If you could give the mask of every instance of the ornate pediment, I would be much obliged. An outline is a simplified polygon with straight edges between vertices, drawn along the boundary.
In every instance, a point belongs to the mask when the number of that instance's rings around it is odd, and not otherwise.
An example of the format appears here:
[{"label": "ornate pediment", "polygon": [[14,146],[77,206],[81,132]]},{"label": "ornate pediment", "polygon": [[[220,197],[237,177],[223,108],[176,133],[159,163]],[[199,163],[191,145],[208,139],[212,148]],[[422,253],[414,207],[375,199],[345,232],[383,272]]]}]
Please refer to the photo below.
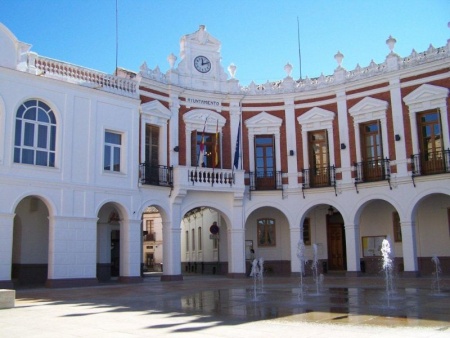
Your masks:
[{"label": "ornate pediment", "polygon": [[335,115],[335,113],[318,107],[313,108],[297,118],[297,121],[301,124],[307,123],[318,122],[330,121],[334,119]]},{"label": "ornate pediment", "polygon": [[360,101],[351,108],[349,110],[350,115],[355,116],[369,113],[384,112],[386,111],[388,106],[388,102],[373,98],[369,97],[366,97]]},{"label": "ornate pediment", "polygon": [[280,127],[282,123],[282,119],[279,118],[275,116],[271,115],[266,112],[261,112],[261,113],[245,121],[246,126],[249,128],[273,127]]},{"label": "ornate pediment", "polygon": [[421,102],[438,100],[441,99],[445,99],[448,95],[450,89],[442,87],[426,84],[424,84],[403,98],[403,101],[408,105],[410,105]]}]

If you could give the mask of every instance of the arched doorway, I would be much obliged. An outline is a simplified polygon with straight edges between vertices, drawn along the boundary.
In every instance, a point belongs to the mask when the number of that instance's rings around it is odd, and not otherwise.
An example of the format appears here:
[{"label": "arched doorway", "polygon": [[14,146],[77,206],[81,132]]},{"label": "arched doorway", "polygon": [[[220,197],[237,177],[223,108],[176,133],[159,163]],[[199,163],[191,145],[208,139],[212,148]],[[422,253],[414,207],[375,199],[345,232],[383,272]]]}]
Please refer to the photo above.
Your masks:
[{"label": "arched doorway", "polygon": [[181,225],[181,269],[182,273],[208,274],[216,274],[225,275],[228,271],[228,249],[227,245],[228,239],[226,223],[220,212],[216,209],[202,206],[191,209],[184,215]]},{"label": "arched doorway", "polygon": [[11,274],[14,285],[44,285],[48,277],[49,229],[49,211],[45,203],[38,196],[29,196],[20,201],[16,208],[15,213],[13,232],[12,269]]},{"label": "arched doorway", "polygon": [[97,225],[97,279],[102,282],[112,280],[110,279],[119,277],[120,273],[120,215],[118,210],[113,203],[107,203],[99,209]]}]

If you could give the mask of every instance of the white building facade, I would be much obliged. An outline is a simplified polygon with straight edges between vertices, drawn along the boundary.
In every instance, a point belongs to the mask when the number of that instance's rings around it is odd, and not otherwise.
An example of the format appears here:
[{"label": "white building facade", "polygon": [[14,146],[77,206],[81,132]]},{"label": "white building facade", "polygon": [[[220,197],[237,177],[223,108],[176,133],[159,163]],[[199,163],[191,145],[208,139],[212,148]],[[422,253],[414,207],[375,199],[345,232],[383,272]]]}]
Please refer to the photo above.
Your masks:
[{"label": "white building facade", "polygon": [[24,284],[45,284],[50,287],[94,284],[116,277],[123,282],[140,282],[144,256],[145,227],[143,215],[149,207],[158,210],[162,234],[162,280],[181,280],[184,272],[226,274],[230,277],[244,277],[248,272],[248,261],[252,256],[263,257],[267,270],[276,274],[298,274],[300,270],[297,254],[298,242],[303,239],[311,255],[312,244],[316,244],[323,272],[342,271],[354,276],[379,272],[379,244],[385,238],[390,238],[398,273],[417,276],[431,274],[433,256],[439,257],[444,272],[450,270],[450,143],[449,131],[450,44],[404,57],[394,54],[395,38],[386,40],[389,50],[385,62],[348,71],[341,66],[343,54],[335,55],[338,66],[333,75],[295,80],[290,76],[292,66],[285,65],[286,77],[278,82],[241,86],[235,76],[236,66],[229,65],[229,77],[220,62],[221,43],[202,27],[180,39],[180,60],[170,53],[168,71],[152,70],[144,63],[138,72],[118,70],[116,75],[109,75],[37,55],[28,44],[20,42],[6,27],[0,25],[0,226],[0,287]]}]

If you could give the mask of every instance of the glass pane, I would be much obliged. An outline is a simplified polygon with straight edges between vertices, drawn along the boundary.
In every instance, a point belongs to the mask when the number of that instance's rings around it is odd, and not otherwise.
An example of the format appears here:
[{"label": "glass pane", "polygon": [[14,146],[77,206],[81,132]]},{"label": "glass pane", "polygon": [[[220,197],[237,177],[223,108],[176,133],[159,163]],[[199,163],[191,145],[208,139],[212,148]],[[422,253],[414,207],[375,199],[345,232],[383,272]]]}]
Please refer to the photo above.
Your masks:
[{"label": "glass pane", "polygon": [[53,112],[51,110],[48,114],[49,117],[52,124],[56,124],[56,120]]},{"label": "glass pane", "polygon": [[51,128],[50,143],[50,150],[54,151],[55,149],[56,132],[56,126],[52,126]]},{"label": "glass pane", "polygon": [[266,156],[271,157],[273,156],[273,148],[269,147],[267,148],[266,149]]},{"label": "glass pane", "polygon": [[46,112],[41,109],[39,109],[38,112],[38,121],[42,122],[49,123],[49,118]]},{"label": "glass pane", "polygon": [[38,125],[38,136],[37,147],[46,149],[47,147],[47,133],[48,129],[47,126],[43,125]]},{"label": "glass pane", "polygon": [[48,164],[50,167],[54,167],[55,165],[55,155],[54,153],[50,153],[49,156],[49,164]]},{"label": "glass pane", "polygon": [[114,171],[120,171],[120,149],[119,147],[115,147],[114,150]]},{"label": "glass pane", "polygon": [[108,132],[106,132],[105,135],[105,142],[120,145],[121,143],[121,135],[119,134]]},{"label": "glass pane", "polygon": [[30,164],[34,164],[34,150],[26,149],[22,149],[22,159],[21,163]]},{"label": "glass pane", "polygon": [[43,151],[37,151],[36,154],[36,164],[38,165],[47,166],[47,161],[48,153]]},{"label": "glass pane", "polygon": [[36,109],[37,108],[33,107],[29,109],[28,109],[24,115],[24,119],[32,120],[35,121],[36,119]]},{"label": "glass pane", "polygon": [[262,157],[263,155],[263,148],[258,147],[257,149],[256,147],[256,156],[258,157]]},{"label": "glass pane", "polygon": [[20,148],[17,148],[17,146],[14,150],[14,162],[16,163],[20,163]]},{"label": "glass pane", "polygon": [[104,170],[110,170],[111,160],[111,147],[107,145],[105,145],[104,152]]},{"label": "glass pane", "polygon": [[26,106],[22,105],[18,108],[16,117],[18,118],[22,118],[26,108],[24,107]]},{"label": "glass pane", "polygon": [[37,100],[31,100],[24,102],[23,106],[24,105],[27,108],[32,107],[37,105]]},{"label": "glass pane", "polygon": [[38,101],[38,106],[44,110],[44,111],[48,112],[50,109],[50,107],[48,105],[41,101]]},{"label": "glass pane", "polygon": [[21,120],[17,119],[16,122],[15,139],[15,144],[16,146],[20,146],[21,144],[21,135],[22,125]]},{"label": "glass pane", "polygon": [[33,146],[34,144],[34,124],[29,123],[25,123],[24,137],[24,141],[23,144],[27,146]]}]

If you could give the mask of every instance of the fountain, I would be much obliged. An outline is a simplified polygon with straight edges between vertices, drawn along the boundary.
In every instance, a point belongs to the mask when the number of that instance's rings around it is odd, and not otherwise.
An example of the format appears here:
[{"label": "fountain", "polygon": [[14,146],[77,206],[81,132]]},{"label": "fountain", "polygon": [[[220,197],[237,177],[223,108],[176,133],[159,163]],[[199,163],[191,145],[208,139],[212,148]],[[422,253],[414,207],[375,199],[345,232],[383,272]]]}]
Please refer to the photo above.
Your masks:
[{"label": "fountain", "polygon": [[393,277],[392,272],[393,270],[392,259],[390,258],[391,252],[390,244],[388,239],[383,239],[381,249],[381,251],[383,259],[383,263],[382,267],[385,273],[385,279],[386,293],[388,306],[390,306],[390,297],[393,292],[394,294]]},{"label": "fountain", "polygon": [[435,255],[431,259],[435,266],[435,269],[433,273],[434,275],[434,279],[432,285],[432,289],[437,291],[436,292],[439,294],[441,293],[440,278],[440,273],[442,272],[441,270],[439,258]]},{"label": "fountain", "polygon": [[259,269],[258,278],[260,286],[260,289],[261,293],[264,293],[264,261],[263,257],[260,257],[258,261]]},{"label": "fountain", "polygon": [[321,285],[323,282],[323,274],[319,275],[318,270],[318,252],[317,244],[313,243],[313,259],[312,263],[313,279],[315,283],[316,287],[316,292],[317,296],[320,293]]},{"label": "fountain", "polygon": [[304,239],[300,239],[298,243],[297,252],[297,257],[299,258],[300,266],[300,288],[298,296],[300,302],[303,302],[305,290],[304,288],[303,277],[305,273],[305,267],[306,263],[305,254],[305,246],[303,240]]},{"label": "fountain", "polygon": [[256,301],[257,299],[257,280],[259,277],[259,272],[260,274],[258,260],[255,258],[252,263],[252,268],[250,274],[251,277],[253,277],[253,300]]}]

